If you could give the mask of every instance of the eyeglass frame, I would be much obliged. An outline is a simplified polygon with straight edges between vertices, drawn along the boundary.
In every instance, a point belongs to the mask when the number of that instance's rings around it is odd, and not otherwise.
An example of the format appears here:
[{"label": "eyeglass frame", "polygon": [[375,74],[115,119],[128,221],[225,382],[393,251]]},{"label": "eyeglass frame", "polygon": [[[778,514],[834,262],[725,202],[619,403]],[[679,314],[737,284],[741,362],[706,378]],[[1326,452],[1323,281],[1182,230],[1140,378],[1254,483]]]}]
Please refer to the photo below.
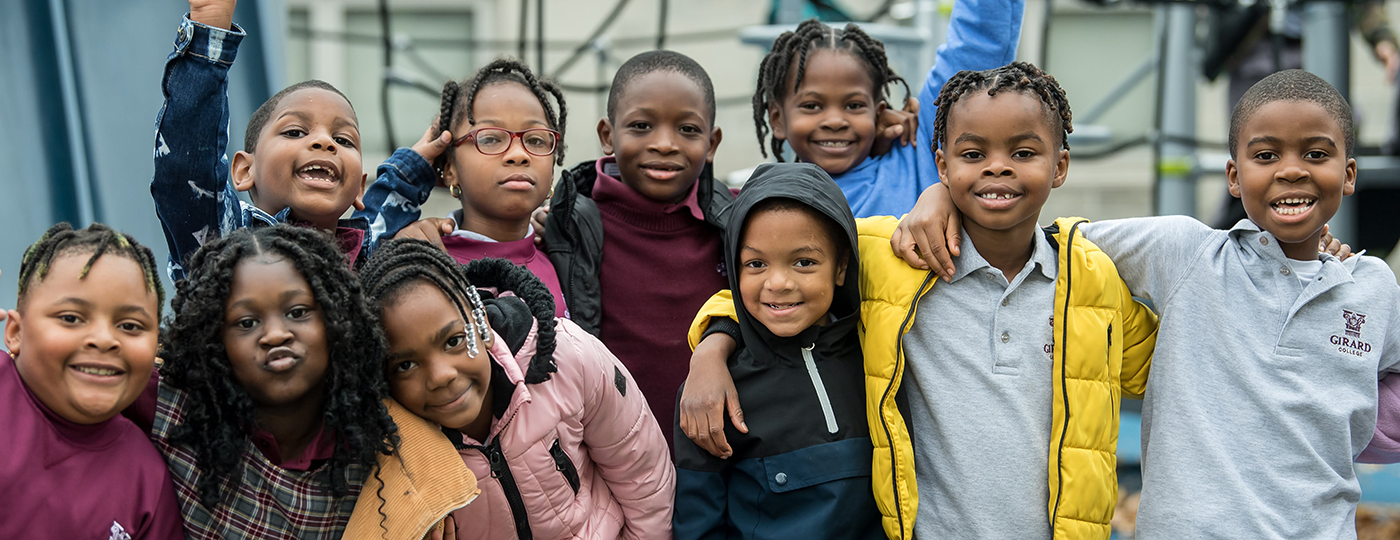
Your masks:
[{"label": "eyeglass frame", "polygon": [[[523,150],[530,155],[540,157],[547,157],[553,155],[557,152],[563,134],[550,128],[532,128],[519,131],[515,131],[493,126],[484,126],[472,130],[452,141],[452,147],[459,147],[469,139],[473,139],[476,150],[483,155],[494,156],[506,153],[517,139],[521,140]],[[484,130],[492,130],[503,131],[511,134],[511,138],[506,147],[499,152],[493,153],[488,153],[481,149],[476,139],[477,133]],[[524,134],[539,131],[548,132],[554,136],[554,144],[549,153],[543,154],[532,153],[522,139]]]}]

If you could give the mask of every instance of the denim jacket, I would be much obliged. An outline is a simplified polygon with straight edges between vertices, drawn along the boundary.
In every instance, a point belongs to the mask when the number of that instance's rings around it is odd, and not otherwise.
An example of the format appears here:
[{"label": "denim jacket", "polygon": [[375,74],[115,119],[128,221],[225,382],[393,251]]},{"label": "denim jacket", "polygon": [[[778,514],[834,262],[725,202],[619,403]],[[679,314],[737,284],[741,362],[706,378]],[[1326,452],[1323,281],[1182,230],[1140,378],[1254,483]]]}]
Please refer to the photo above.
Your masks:
[{"label": "denim jacket", "polygon": [[437,181],[437,174],[432,164],[410,148],[399,148],[377,168],[375,181],[368,186],[363,200],[365,209],[354,213],[353,218],[363,220],[367,223],[371,236],[389,238],[408,225],[421,218],[420,205],[427,201]]},{"label": "denim jacket", "polygon": [[[157,213],[163,227],[170,253],[168,272],[173,281],[185,278],[184,264],[204,243],[243,227],[260,226],[288,222],[290,207],[271,213],[239,199],[229,179],[230,167],[227,152],[230,119],[227,92],[227,73],[246,34],[237,24],[229,31],[193,22],[186,15],[179,28],[173,51],[167,58],[162,85],[165,102],[157,118],[154,151],[155,170],[151,190]],[[336,236],[342,240],[342,249],[354,258],[366,258],[378,244],[378,235],[370,233],[369,224],[379,218],[370,212],[358,212],[350,219],[340,220]],[[404,211],[402,206],[387,206],[391,221],[403,221],[394,214]],[[346,238],[359,239],[358,245],[343,245]]]}]

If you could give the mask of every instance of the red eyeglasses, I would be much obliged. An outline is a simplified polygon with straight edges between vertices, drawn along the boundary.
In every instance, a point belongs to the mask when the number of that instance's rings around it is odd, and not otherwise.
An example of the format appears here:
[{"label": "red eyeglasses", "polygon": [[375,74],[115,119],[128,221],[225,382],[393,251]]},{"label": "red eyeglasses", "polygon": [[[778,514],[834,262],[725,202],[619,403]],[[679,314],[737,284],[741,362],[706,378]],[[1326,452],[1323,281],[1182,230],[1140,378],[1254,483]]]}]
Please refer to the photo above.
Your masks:
[{"label": "red eyeglasses", "polygon": [[497,155],[505,153],[516,138],[521,139],[523,147],[527,153],[537,156],[548,156],[553,154],[561,136],[559,132],[544,128],[534,128],[521,131],[514,131],[493,127],[485,127],[472,130],[453,141],[453,146],[460,146],[470,139],[474,141],[476,149],[483,155]]}]

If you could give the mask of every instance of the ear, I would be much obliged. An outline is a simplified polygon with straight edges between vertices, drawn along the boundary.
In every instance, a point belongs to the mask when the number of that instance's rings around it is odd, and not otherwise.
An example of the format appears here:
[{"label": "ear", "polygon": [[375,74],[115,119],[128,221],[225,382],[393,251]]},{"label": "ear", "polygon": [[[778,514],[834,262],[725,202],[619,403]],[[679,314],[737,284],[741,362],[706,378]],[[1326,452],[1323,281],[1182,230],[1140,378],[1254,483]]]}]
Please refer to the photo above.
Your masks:
[{"label": "ear", "polygon": [[1227,160],[1226,168],[1227,184],[1229,193],[1236,198],[1241,198],[1241,193],[1238,168],[1234,159]]},{"label": "ear", "polygon": [[888,108],[888,104],[886,100],[882,100],[876,105],[875,112],[875,116],[877,119],[877,126],[878,124],[878,119]]},{"label": "ear", "polygon": [[706,157],[706,163],[713,163],[717,150],[722,140],[722,130],[717,126],[712,129],[709,148]]},{"label": "ear", "polygon": [[774,139],[786,140],[786,126],[781,107],[776,103],[769,103],[768,108],[770,129]]},{"label": "ear", "polygon": [[246,192],[252,189],[254,185],[252,169],[254,162],[253,154],[243,151],[238,151],[234,156],[230,168],[230,174],[233,185],[236,190],[242,192]]},{"label": "ear", "polygon": [[18,356],[20,353],[20,348],[21,314],[16,310],[10,310],[6,312],[7,319],[4,334],[4,340],[6,348],[10,351],[11,356]]},{"label": "ear", "polygon": [[365,209],[364,200],[368,184],[367,179],[367,174],[362,172],[361,184],[356,197],[353,203],[353,207],[358,211],[361,211]]},{"label": "ear", "polygon": [[603,118],[598,122],[597,131],[602,152],[606,155],[612,155],[614,152],[614,145],[612,140],[613,130],[613,126],[608,118]]},{"label": "ear", "polygon": [[1355,183],[1357,176],[1357,166],[1355,158],[1349,158],[1347,163],[1344,183],[1343,186],[1343,196],[1349,196],[1353,194],[1355,189]]},{"label": "ear", "polygon": [[837,287],[844,285],[848,267],[849,267],[849,261],[850,255],[843,257],[838,267],[835,277],[835,284]]},{"label": "ear", "polygon": [[944,151],[943,149],[937,147],[935,142],[934,148],[935,162],[939,177],[939,181],[942,182],[946,181],[947,177],[947,163]]},{"label": "ear", "polygon": [[1069,150],[1061,149],[1058,153],[1052,186],[1052,189],[1060,187],[1066,181],[1069,164]]}]

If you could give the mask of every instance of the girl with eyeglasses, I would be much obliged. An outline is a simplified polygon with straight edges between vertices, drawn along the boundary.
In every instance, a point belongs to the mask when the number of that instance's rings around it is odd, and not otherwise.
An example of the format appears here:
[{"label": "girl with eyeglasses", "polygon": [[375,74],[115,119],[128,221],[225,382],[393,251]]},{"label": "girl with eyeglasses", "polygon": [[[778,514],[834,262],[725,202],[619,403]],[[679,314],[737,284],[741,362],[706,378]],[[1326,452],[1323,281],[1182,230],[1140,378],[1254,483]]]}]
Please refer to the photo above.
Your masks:
[{"label": "girl with eyeglasses", "polygon": [[[397,238],[421,238],[440,246],[462,265],[480,258],[503,258],[525,267],[542,280],[554,297],[556,317],[569,317],[554,266],[535,242],[531,214],[551,195],[555,164],[562,164],[564,153],[565,100],[556,84],[536,78],[527,65],[514,60],[499,59],[480,69],[472,78],[460,83],[448,80],[442,90],[440,116],[413,148],[401,148],[378,168],[378,178],[365,195],[366,217],[386,216],[370,224],[375,233],[398,231]],[[420,219],[419,205],[425,202],[439,179],[462,205],[447,219]],[[406,212],[382,213],[386,206],[402,206]],[[406,200],[398,194],[417,192],[416,200]]]}]

